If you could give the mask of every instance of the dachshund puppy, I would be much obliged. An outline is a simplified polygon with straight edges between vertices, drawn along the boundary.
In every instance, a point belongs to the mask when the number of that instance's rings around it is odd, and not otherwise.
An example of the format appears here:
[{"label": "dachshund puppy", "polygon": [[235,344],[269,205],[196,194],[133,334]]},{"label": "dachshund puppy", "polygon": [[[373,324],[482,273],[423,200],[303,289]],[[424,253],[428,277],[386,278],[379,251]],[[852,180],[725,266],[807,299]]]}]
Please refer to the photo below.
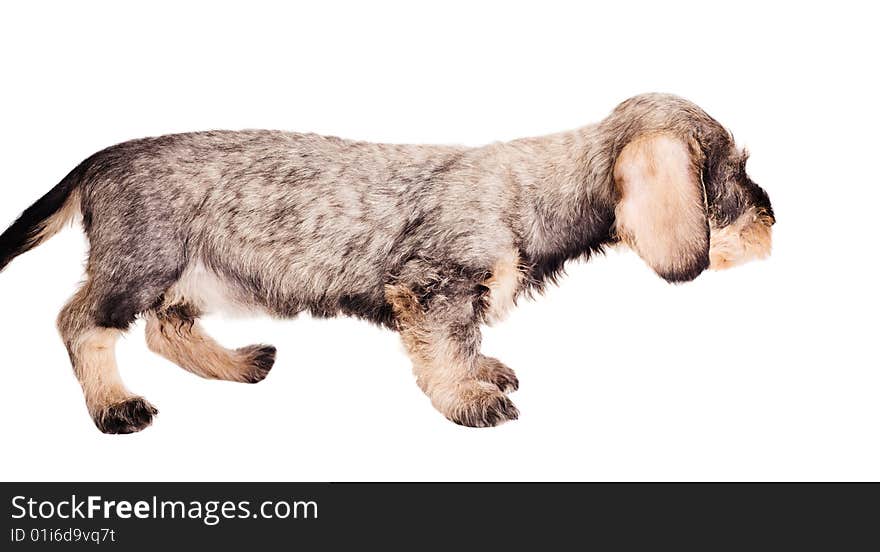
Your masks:
[{"label": "dachshund puppy", "polygon": [[520,296],[555,280],[568,260],[588,257],[617,242],[631,247],[659,276],[671,282],[691,281],[707,268],[725,268],[769,254],[773,212],[767,194],[745,174],[746,155],[735,146],[731,134],[696,105],[672,95],[647,94],[624,101],[602,122],[567,132],[475,148],[364,143],[323,136],[259,130],[188,133],[136,140],[112,146],[86,159],[29,209],[0,238],[0,270],[16,257],[45,241],[79,213],[90,244],[86,281],[61,312],[57,323],[96,426],[105,433],[132,433],[148,427],[158,410],[127,389],[118,375],[114,343],[139,315],[145,317],[148,348],[201,377],[255,383],[264,379],[275,361],[275,347],[260,344],[230,351],[217,343],[200,326],[199,317],[215,308],[234,308],[288,318],[305,311],[319,317],[353,315],[398,331],[411,358],[417,383],[443,415],[462,426],[487,427],[517,418],[518,411],[506,395],[519,387],[515,373],[501,362],[480,353],[480,325],[500,320]]}]

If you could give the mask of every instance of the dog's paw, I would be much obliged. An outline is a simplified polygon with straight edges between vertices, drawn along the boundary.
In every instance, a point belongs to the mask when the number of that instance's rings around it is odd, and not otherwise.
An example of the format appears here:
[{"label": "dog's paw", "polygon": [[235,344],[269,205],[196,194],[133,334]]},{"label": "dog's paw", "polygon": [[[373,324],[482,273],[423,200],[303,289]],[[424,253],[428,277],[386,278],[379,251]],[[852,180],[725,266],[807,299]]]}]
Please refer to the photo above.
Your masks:
[{"label": "dog's paw", "polygon": [[460,425],[471,427],[493,427],[510,420],[518,419],[519,412],[511,401],[496,385],[481,381],[475,381],[465,382],[458,385],[455,401],[447,415],[450,420]]},{"label": "dog's paw", "polygon": [[247,368],[244,373],[242,381],[249,383],[257,383],[265,379],[271,369],[274,365],[277,351],[275,347],[270,345],[252,345],[238,350],[239,353],[243,355]]},{"label": "dog's paw", "polygon": [[128,434],[140,431],[151,425],[154,416],[158,414],[158,410],[146,400],[140,397],[133,397],[120,402],[104,407],[93,416],[94,421],[99,430],[108,434]]},{"label": "dog's paw", "polygon": [[510,393],[516,391],[520,385],[517,377],[513,370],[500,361],[492,357],[481,355],[478,362],[477,378],[483,381],[491,383],[498,387],[503,393]]}]

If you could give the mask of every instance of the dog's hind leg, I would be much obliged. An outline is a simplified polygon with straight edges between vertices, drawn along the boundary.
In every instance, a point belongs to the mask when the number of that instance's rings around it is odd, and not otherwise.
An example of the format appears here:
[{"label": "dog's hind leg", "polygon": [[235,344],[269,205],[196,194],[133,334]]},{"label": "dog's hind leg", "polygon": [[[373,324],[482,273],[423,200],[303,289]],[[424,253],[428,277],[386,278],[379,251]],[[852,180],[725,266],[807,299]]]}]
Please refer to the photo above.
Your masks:
[{"label": "dog's hind leg", "polygon": [[[484,357],[478,353],[481,339],[479,330],[480,316],[475,305],[479,302],[472,292],[451,290],[435,294],[427,307],[420,304],[418,296],[407,286],[393,285],[386,288],[386,296],[395,314],[395,319],[404,344],[411,358],[418,384],[431,400],[435,408],[456,424],[474,427],[490,427],[518,417],[517,409],[496,382],[489,380],[496,367],[489,357]],[[474,287],[465,283],[461,288],[465,290]]]},{"label": "dog's hind leg", "polygon": [[58,319],[58,327],[71,359],[75,374],[82,387],[88,410],[96,425],[102,432],[114,434],[133,433],[151,425],[153,417],[159,412],[149,402],[127,390],[121,380],[115,358],[115,345],[118,338],[136,316],[138,310],[122,297],[108,297],[101,293],[100,288],[92,278],[79,290],[61,312]]},{"label": "dog's hind leg", "polygon": [[276,348],[268,345],[255,345],[233,350],[224,348],[205,333],[198,320],[198,311],[191,307],[179,304],[152,311],[147,314],[146,339],[150,350],[164,357],[188,371],[205,378],[250,383],[257,383],[267,376],[275,361]]}]

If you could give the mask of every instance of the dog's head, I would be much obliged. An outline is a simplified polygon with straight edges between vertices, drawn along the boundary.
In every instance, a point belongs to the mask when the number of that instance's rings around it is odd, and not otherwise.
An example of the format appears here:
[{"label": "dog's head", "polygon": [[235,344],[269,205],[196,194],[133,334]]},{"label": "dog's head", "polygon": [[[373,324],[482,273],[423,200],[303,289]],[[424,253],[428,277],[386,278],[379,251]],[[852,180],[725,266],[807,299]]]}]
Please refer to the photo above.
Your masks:
[{"label": "dog's head", "polygon": [[704,162],[702,181],[706,190],[710,236],[709,258],[711,269],[725,269],[753,259],[763,258],[769,255],[771,247],[771,226],[776,222],[768,194],[750,178],[746,171],[747,152],[739,150],[732,145],[714,156],[708,155]]},{"label": "dog's head", "polygon": [[614,167],[614,180],[620,197],[615,211],[617,236],[636,251],[662,278],[674,282],[691,280],[707,268],[722,269],[767,256],[771,245],[771,226],[776,222],[768,196],[746,173],[747,154],[735,146],[729,133],[712,121],[712,132],[689,140],[670,133],[654,133],[633,140],[621,152]]}]

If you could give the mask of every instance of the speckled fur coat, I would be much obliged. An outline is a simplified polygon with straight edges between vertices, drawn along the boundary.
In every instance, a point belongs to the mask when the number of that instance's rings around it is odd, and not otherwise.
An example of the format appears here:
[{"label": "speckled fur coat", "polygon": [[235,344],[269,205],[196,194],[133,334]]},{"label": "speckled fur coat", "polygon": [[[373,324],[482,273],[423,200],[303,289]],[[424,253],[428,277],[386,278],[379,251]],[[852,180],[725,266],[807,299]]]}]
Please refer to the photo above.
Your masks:
[{"label": "speckled fur coat", "polygon": [[730,133],[691,102],[670,95],[648,94],[623,102],[602,122],[567,132],[475,148],[365,143],[315,135],[270,131],[212,131],[140,139],[112,146],[86,159],[0,236],[0,268],[55,233],[79,213],[90,244],[86,282],[60,314],[58,324],[92,416],[102,432],[127,433],[147,427],[157,411],[150,403],[128,391],[120,380],[113,355],[114,340],[139,316],[146,317],[149,348],[201,376],[248,382],[261,381],[274,363],[275,349],[262,344],[231,351],[215,343],[198,324],[199,315],[221,306],[290,318],[304,311],[316,316],[354,315],[398,331],[413,361],[417,381],[438,410],[454,422],[471,426],[492,426],[519,415],[506,394],[518,387],[517,378],[502,362],[480,354],[480,324],[501,318],[518,296],[556,278],[567,260],[586,257],[615,242],[631,246],[661,277],[674,282],[691,280],[708,267],[721,268],[767,254],[774,217],[767,195],[745,174],[745,155],[735,147]]}]

